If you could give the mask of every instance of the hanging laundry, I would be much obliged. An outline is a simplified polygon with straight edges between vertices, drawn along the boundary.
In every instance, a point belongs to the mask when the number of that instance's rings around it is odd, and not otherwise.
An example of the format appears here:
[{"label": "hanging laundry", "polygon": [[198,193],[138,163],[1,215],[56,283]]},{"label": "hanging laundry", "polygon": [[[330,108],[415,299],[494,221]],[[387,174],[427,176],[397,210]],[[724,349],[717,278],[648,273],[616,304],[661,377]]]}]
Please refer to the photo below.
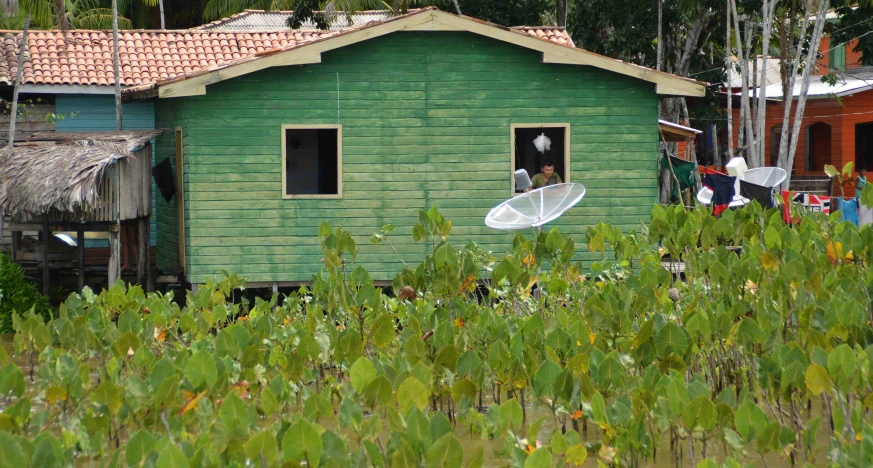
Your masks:
[{"label": "hanging laundry", "polygon": [[697,172],[697,163],[686,161],[669,155],[669,160],[666,158],[661,158],[660,165],[669,171],[671,163],[675,176],[679,183],[679,187],[673,186],[672,195],[672,199],[677,199],[679,195],[680,190],[696,187],[695,173]]},{"label": "hanging laundry", "polygon": [[859,203],[859,225],[862,226],[869,225],[873,224],[873,207],[866,207],[863,203]]},{"label": "hanging laundry", "polygon": [[772,208],[774,205],[771,188],[762,186],[741,180],[740,183],[740,195],[750,200],[757,200],[763,208]]},{"label": "hanging laundry", "polygon": [[736,177],[726,175],[707,169],[703,181],[703,185],[713,191],[712,203],[713,209],[713,214],[717,216],[727,209],[735,194],[735,189]]},{"label": "hanging laundry", "polygon": [[857,199],[851,198],[853,199],[839,199],[839,209],[841,213],[841,220],[850,222],[856,225],[859,225],[859,203]]}]

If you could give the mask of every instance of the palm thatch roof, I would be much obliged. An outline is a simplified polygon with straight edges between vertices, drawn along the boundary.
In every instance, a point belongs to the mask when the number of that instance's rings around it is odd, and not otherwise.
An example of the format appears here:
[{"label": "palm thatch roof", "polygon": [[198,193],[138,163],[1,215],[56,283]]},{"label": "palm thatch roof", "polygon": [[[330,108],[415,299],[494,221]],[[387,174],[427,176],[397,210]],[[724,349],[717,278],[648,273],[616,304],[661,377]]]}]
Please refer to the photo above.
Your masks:
[{"label": "palm thatch roof", "polygon": [[17,142],[12,150],[0,150],[0,210],[13,215],[25,213],[42,214],[53,210],[71,212],[94,207],[99,197],[104,175],[108,167],[120,160],[134,157],[134,152],[146,145],[149,141],[161,134],[164,130],[140,130],[136,131],[71,133],[39,132]]}]

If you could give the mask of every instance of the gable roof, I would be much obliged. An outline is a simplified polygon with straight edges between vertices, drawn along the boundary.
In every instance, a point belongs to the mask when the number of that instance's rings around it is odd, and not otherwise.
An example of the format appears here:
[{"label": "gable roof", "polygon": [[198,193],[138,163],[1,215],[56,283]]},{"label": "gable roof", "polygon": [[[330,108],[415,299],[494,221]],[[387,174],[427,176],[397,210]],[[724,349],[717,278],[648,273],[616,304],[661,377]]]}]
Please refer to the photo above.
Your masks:
[{"label": "gable roof", "polygon": [[141,93],[156,89],[158,97],[175,97],[205,94],[208,85],[275,66],[300,65],[320,63],[322,53],[395,32],[404,31],[466,31],[534,50],[542,53],[542,63],[581,65],[591,66],[654,83],[658,95],[703,96],[705,92],[705,83],[609,58],[565,44],[560,44],[540,35],[504,27],[465,16],[458,16],[429,7],[410,14],[397,16],[381,22],[352,28],[306,42],[292,44],[254,56],[235,60],[229,63],[140,86],[126,89],[125,93]]},{"label": "gable roof", "polygon": [[[294,12],[277,10],[270,11],[247,9],[240,13],[193,28],[191,30],[202,30],[227,32],[254,31],[262,32],[273,31],[288,31],[287,21]],[[343,12],[338,12],[336,20],[331,24],[329,30],[334,31],[340,31],[373,23],[383,22],[395,16],[388,10],[370,10],[357,12],[351,15],[351,25]],[[554,26],[516,26],[509,29],[545,39],[561,44],[575,45],[564,27]],[[309,20],[302,23],[300,30],[317,30],[316,24]],[[420,9],[409,9],[408,13],[416,13]]]},{"label": "gable roof", "polygon": [[[119,51],[122,86],[131,87],[158,82],[243,60],[336,35],[340,31],[300,30],[285,29],[280,31],[258,32],[239,31],[229,32],[206,30],[136,30],[120,31]],[[65,33],[58,31],[31,31],[28,35],[28,50],[23,67],[22,85],[51,85],[55,88],[69,86],[107,87],[114,86],[111,31],[72,30]],[[0,31],[0,85],[10,85],[14,82],[21,40],[21,31]],[[553,41],[559,44],[573,44],[564,29],[545,26],[514,28],[519,32]]]}]

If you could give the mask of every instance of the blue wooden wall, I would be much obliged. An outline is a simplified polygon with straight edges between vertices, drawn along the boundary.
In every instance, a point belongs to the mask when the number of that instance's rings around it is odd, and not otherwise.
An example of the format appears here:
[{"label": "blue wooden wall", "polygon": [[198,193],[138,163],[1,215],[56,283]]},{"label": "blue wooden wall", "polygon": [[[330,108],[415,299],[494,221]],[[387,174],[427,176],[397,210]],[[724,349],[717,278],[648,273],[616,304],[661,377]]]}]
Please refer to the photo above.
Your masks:
[{"label": "blue wooden wall", "polygon": [[[96,95],[58,94],[55,98],[55,113],[63,118],[56,121],[56,132],[112,131],[116,129],[114,95]],[[122,121],[124,129],[155,129],[155,123],[154,102],[142,102],[122,105]],[[105,239],[88,240],[86,247],[104,247],[109,245]],[[150,242],[151,246],[156,246],[156,231],[155,216],[151,221],[151,230]],[[153,181],[152,196],[152,212],[155,213],[155,198],[157,191]],[[154,144],[153,147],[153,162],[154,160]]]}]

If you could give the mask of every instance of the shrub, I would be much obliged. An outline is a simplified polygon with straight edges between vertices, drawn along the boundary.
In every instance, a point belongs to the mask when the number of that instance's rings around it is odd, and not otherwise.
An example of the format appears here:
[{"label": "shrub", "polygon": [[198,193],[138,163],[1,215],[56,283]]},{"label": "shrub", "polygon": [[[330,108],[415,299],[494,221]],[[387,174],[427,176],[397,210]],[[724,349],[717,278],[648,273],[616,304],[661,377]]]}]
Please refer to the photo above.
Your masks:
[{"label": "shrub", "polygon": [[47,316],[50,309],[50,304],[48,298],[39,292],[32,282],[27,280],[21,267],[13,262],[7,254],[0,254],[0,333],[7,333],[12,332],[12,312],[24,313],[34,307],[37,313]]}]

